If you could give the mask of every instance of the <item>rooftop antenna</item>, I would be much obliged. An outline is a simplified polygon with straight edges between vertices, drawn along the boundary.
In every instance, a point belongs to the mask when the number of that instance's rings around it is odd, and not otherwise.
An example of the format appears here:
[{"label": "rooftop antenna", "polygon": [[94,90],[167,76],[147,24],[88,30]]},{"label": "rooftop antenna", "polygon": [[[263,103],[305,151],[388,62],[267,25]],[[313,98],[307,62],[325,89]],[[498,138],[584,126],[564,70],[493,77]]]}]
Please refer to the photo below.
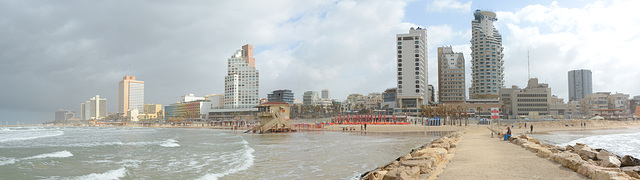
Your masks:
[{"label": "rooftop antenna", "polygon": [[529,49],[527,52],[527,58],[528,72],[528,79],[531,79],[530,74],[530,66],[529,53]]}]

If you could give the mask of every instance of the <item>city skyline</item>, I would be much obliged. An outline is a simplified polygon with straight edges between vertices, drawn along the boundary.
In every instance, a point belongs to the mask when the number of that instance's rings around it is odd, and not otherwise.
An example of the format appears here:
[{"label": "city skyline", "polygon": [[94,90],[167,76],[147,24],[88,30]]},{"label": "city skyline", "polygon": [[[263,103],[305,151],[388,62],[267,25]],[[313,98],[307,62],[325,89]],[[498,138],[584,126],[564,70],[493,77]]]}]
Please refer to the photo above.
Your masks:
[{"label": "city skyline", "polygon": [[[112,86],[124,76],[131,75],[145,80],[145,103],[171,104],[181,95],[192,93],[200,95],[223,93],[227,57],[239,46],[253,43],[255,63],[262,74],[259,97],[265,99],[267,93],[280,89],[292,89],[299,99],[306,90],[331,89],[332,98],[344,100],[348,94],[379,92],[396,86],[396,52],[392,49],[396,34],[405,33],[409,27],[421,27],[428,30],[428,82],[437,87],[437,47],[451,45],[454,52],[462,52],[467,63],[470,59],[471,22],[475,9],[495,11],[499,20],[494,24],[503,36],[505,76],[504,86],[527,85],[526,52],[531,51],[531,75],[550,85],[553,94],[568,100],[566,72],[575,69],[590,69],[593,73],[593,92],[624,92],[632,96],[640,94],[639,86],[624,80],[640,75],[632,69],[639,65],[630,53],[638,40],[634,29],[640,25],[637,17],[624,15],[639,3],[632,1],[609,1],[565,2],[543,1],[531,2],[467,1],[439,0],[435,1],[388,2],[382,1],[271,2],[267,4],[251,3],[247,6],[229,2],[199,2],[212,4],[202,4],[191,2],[155,2],[125,5],[126,1],[92,3],[80,2],[14,2],[0,1],[0,11],[8,20],[0,24],[0,36],[7,37],[0,45],[1,78],[0,113],[7,114],[0,121],[37,123],[51,121],[56,109],[70,109],[80,113],[77,104],[98,93],[109,100],[107,112],[117,112],[118,91]],[[471,77],[468,65],[465,83],[470,87]],[[41,102],[34,106],[31,101]],[[222,15],[231,13],[235,16]]]}]

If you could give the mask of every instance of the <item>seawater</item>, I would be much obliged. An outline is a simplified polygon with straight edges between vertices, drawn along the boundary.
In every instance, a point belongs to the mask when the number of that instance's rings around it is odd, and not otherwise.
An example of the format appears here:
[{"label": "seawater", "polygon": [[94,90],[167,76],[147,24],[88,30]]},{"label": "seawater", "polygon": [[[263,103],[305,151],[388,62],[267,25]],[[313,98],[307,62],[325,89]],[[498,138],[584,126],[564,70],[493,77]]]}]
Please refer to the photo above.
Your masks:
[{"label": "seawater", "polygon": [[552,132],[548,134],[533,134],[531,136],[545,142],[562,146],[570,145],[574,145],[577,143],[583,143],[593,148],[600,148],[605,149],[619,156],[630,155],[640,159],[640,128],[620,128],[618,129],[594,130],[561,131],[557,132]]},{"label": "seawater", "polygon": [[205,129],[109,127],[0,127],[0,179],[352,179],[367,171],[384,164],[444,134],[443,132],[417,133],[388,133],[304,132],[281,134],[247,134],[225,130]]}]

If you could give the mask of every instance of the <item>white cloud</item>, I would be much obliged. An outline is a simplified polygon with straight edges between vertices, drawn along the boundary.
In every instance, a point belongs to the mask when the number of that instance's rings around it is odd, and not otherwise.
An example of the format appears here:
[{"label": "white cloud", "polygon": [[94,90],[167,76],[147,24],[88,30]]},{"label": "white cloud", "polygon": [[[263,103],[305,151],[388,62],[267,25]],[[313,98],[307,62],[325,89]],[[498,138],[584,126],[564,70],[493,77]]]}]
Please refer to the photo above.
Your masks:
[{"label": "white cloud", "polygon": [[503,33],[508,30],[508,35],[504,37],[506,86],[510,86],[513,84],[526,85],[527,71],[526,63],[527,59],[527,51],[530,51],[531,67],[531,76],[539,78],[541,82],[549,83],[554,94],[567,98],[567,71],[577,69],[590,69],[593,73],[593,86],[594,91],[624,92],[633,95],[640,95],[640,85],[631,81],[640,76],[640,71],[636,71],[640,64],[635,53],[640,42],[640,16],[629,15],[628,12],[633,12],[640,3],[636,1],[612,1],[608,3],[596,2],[590,3],[581,8],[566,8],[558,6],[558,3],[554,2],[549,5],[533,5],[527,6],[515,12],[497,12],[500,21],[496,22],[499,29]]},{"label": "white cloud", "polygon": [[459,2],[455,0],[433,0],[431,4],[427,7],[427,10],[439,12],[443,11],[450,10],[461,12],[469,12],[472,2],[468,1],[464,3]]}]

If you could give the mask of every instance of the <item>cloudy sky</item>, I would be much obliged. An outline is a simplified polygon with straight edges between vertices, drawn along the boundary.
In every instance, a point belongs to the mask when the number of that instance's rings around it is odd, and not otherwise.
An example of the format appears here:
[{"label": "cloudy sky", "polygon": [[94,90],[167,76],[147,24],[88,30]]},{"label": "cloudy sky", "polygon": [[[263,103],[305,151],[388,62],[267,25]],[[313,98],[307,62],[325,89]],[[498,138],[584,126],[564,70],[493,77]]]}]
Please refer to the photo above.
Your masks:
[{"label": "cloudy sky", "polygon": [[590,0],[566,2],[521,0],[507,1],[489,0],[483,1],[450,0],[402,1],[370,0],[362,1],[310,1],[288,0],[256,1],[243,0],[229,1],[196,0],[180,1],[148,1],[140,0],[82,1],[62,0],[58,1],[0,0],[0,123],[39,123],[53,120],[56,109],[80,110],[80,103],[95,95],[107,98],[108,112],[117,112],[118,82],[126,75],[132,75],[145,82],[145,103],[169,104],[178,101],[181,95],[192,93],[199,95],[223,93],[226,59],[244,44],[254,44],[257,67],[260,71],[260,97],[276,89],[292,89],[299,100],[306,90],[332,89],[333,98],[344,100],[349,93],[362,93],[380,92],[395,86],[395,34],[407,33],[410,27],[425,27],[428,31],[429,59],[429,84],[437,84],[436,47],[451,45],[455,51],[463,52],[469,62],[470,28],[473,10],[479,9],[495,11],[499,20],[494,24],[503,35],[505,51],[505,85],[525,86],[527,79],[527,51],[530,51],[531,75],[550,85],[554,94],[567,99],[567,71],[575,69],[592,69],[594,91],[624,92],[632,96],[640,95],[640,86],[636,78],[640,76],[636,50],[640,49],[640,17],[634,14],[640,2],[632,0]]}]

